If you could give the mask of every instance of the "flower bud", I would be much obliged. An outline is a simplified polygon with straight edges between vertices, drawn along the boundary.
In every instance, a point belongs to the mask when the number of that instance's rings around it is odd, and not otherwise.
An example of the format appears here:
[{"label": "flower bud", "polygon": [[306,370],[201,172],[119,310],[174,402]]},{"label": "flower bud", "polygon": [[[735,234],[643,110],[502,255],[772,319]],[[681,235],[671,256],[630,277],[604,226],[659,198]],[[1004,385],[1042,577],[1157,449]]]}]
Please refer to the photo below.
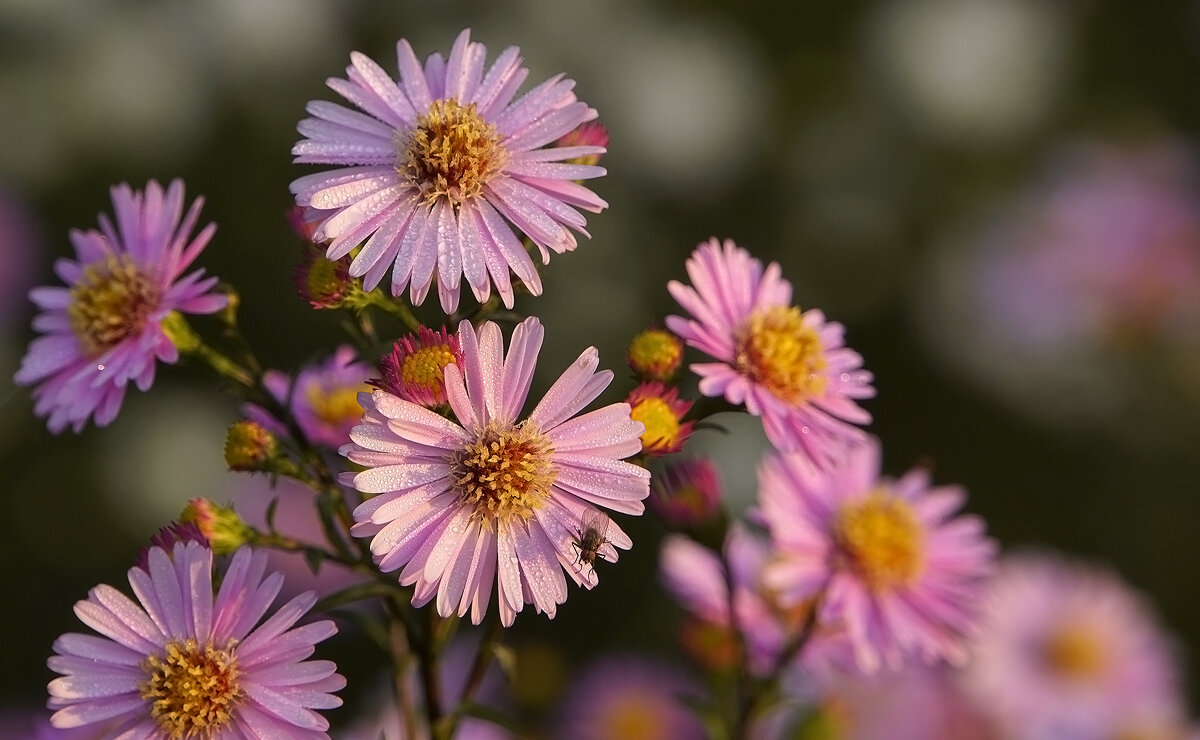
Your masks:
[{"label": "flower bud", "polygon": [[445,390],[444,369],[449,364],[462,365],[463,358],[457,335],[450,335],[444,327],[439,332],[421,326],[416,334],[410,334],[394,343],[392,352],[382,358],[380,364],[381,378],[373,379],[368,383],[400,398],[434,410],[447,403]]},{"label": "flower bud", "polygon": [[231,553],[252,539],[254,532],[241,518],[232,507],[223,507],[205,498],[197,498],[189,501],[179,518],[180,522],[195,525],[207,541],[215,554],[221,555]]},{"label": "flower bud", "polygon": [[193,331],[184,316],[179,311],[172,311],[162,320],[161,327],[163,332],[181,354],[188,354],[194,352],[202,346],[202,342],[198,335]]},{"label": "flower bud", "polygon": [[255,421],[245,419],[231,425],[227,432],[224,448],[224,460],[231,471],[263,471],[271,468],[270,463],[278,455],[278,443],[275,435]]},{"label": "flower bud", "polygon": [[649,382],[640,385],[632,391],[627,400],[631,408],[631,418],[644,424],[645,429],[641,437],[643,455],[660,456],[679,451],[689,437],[694,426],[695,421],[683,422],[683,418],[692,406],[692,402],[678,398],[676,389],[667,387],[660,382]]},{"label": "flower bud", "polygon": [[682,360],[684,347],[679,337],[664,329],[651,327],[636,335],[630,343],[627,353],[627,362],[636,375],[645,380],[667,381],[677,372]]},{"label": "flower bud", "polygon": [[301,262],[293,270],[293,284],[298,294],[315,309],[324,309],[337,308],[348,304],[348,300],[361,291],[358,281],[349,275],[350,258],[333,261],[326,258],[321,247],[310,246],[305,249]]},{"label": "flower bud", "polygon": [[695,527],[709,521],[719,513],[722,495],[722,487],[717,467],[707,458],[696,458],[677,462],[668,466],[664,472],[654,477],[649,502],[652,509],[671,527],[683,529]]},{"label": "flower bud", "polygon": [[[559,138],[554,144],[559,147],[590,146],[607,148],[609,141],[609,135],[606,128],[597,121],[588,121]],[[569,164],[598,165],[602,154],[596,153],[565,160]]]},{"label": "flower bud", "polygon": [[149,552],[152,547],[159,547],[169,554],[173,552],[175,544],[183,542],[196,542],[210,548],[209,542],[196,524],[188,522],[172,522],[171,524],[160,528],[156,534],[151,537],[151,545],[141,548],[138,558],[138,565],[141,569],[149,571]]}]

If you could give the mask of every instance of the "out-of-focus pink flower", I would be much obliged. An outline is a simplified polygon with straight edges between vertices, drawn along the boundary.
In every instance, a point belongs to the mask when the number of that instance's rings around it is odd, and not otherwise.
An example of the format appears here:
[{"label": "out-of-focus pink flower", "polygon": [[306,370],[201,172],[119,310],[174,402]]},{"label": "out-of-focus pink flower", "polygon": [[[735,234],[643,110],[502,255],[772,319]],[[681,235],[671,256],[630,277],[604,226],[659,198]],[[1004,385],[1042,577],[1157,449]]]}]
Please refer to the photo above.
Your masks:
[{"label": "out-of-focus pink flower", "polygon": [[693,364],[689,368],[700,377],[699,392],[710,397],[722,396],[731,403],[745,406],[747,412],[761,417],[770,442],[780,450],[802,452],[817,466],[827,466],[844,455],[846,448],[864,439],[863,431],[852,425],[869,423],[871,416],[854,401],[874,396],[870,373],[861,369],[861,355],[843,346],[843,326],[827,321],[820,310],[801,311],[791,304],[792,285],[781,277],[778,263],[766,266],[732,241],[714,239],[700,245],[686,263],[691,286],[673,280],[667,285],[671,295],[693,318],[668,316],[667,327],[690,345],[713,357],[717,362]]},{"label": "out-of-focus pink flower", "polygon": [[701,690],[683,674],[659,662],[635,656],[611,655],[592,664],[573,682],[560,706],[553,736],[583,740],[687,740],[705,738],[706,733],[687,702],[702,697]]},{"label": "out-of-focus pink flower", "polygon": [[978,606],[995,555],[995,543],[986,537],[982,520],[971,515],[955,516],[966,495],[956,486],[931,487],[928,473],[918,467],[897,480],[880,478],[880,448],[873,439],[853,449],[843,463],[826,471],[815,470],[801,457],[770,453],[759,470],[760,513],[770,532],[774,560],[767,566],[763,581],[787,605],[818,598],[818,626],[830,630],[843,630],[853,646],[859,669],[871,674],[882,665],[898,670],[907,658],[947,659],[960,664],[966,657],[966,639],[975,632]]},{"label": "out-of-focus pink flower", "polygon": [[[440,615],[465,614],[469,608],[475,624],[482,620],[495,581],[502,624],[510,625],[526,602],[552,618],[567,595],[563,569],[578,584],[591,589],[596,582],[594,570],[587,574],[580,564],[581,527],[602,507],[629,514],[641,514],[649,491],[649,472],[622,460],[640,451],[643,425],[631,419],[629,404],[620,403],[575,416],[611,383],[612,371],[598,371],[598,351],[589,347],[551,387],[525,420],[517,421],[530,388],[543,337],[542,324],[532,316],[515,327],[506,357],[501,329],[495,322],[485,322],[477,332],[468,320],[459,324],[458,337],[464,362],[445,366],[446,395],[454,418],[450,419],[382,390],[360,396],[367,413],[340,452],[368,470],[344,476],[344,482],[373,496],[354,511],[353,535],[372,538],[371,550],[380,571],[400,570],[399,583],[414,586],[413,603],[419,606],[436,599]],[[614,522],[597,548],[598,557],[615,562],[618,548],[628,549],[633,543]]]},{"label": "out-of-focus pink flower", "polygon": [[[299,372],[294,381],[285,373],[274,370],[266,371],[263,379],[264,385],[274,398],[282,404],[287,404],[304,434],[312,444],[335,449],[348,441],[350,429],[359,421],[363,411],[358,401],[358,394],[369,389],[367,382],[373,370],[370,364],[357,361],[357,354],[353,347],[342,345],[331,356],[322,362],[306,367]],[[246,415],[276,434],[287,434],[287,427],[264,409],[248,403],[243,410]]]},{"label": "out-of-focus pink flower", "polygon": [[24,309],[27,305],[27,295],[35,277],[36,259],[41,243],[41,236],[33,218],[21,201],[0,186],[0,254],[4,255],[4,269],[0,271],[0,334],[15,329],[15,319],[26,315]]},{"label": "out-of-focus pink flower", "polygon": [[433,53],[422,67],[407,40],[398,42],[399,82],[366,56],[353,52],[346,80],[331,78],[327,84],[363,112],[324,101],[312,101],[297,129],[304,137],[292,150],[296,162],[337,165],[335,169],[301,177],[290,185],[299,205],[321,214],[313,239],[329,242],[327,256],[337,260],[362,243],[349,274],[364,278],[364,288],[371,291],[392,268],[391,293],[398,296],[409,286],[411,303],[420,304],[435,281],[443,310],[448,314],[457,308],[464,275],[477,300],[486,301],[493,286],[510,309],[514,299],[510,269],[534,295],[541,293],[540,276],[513,228],[538,246],[543,260],[578,246],[571,229],[587,236],[585,219],[576,208],[598,213],[608,204],[576,181],[605,175],[601,166],[568,163],[572,159],[605,153],[603,145],[546,146],[597,116],[596,111],[575,98],[573,81],[556,75],[513,102],[514,96],[527,75],[516,46],[505,49],[485,74],[486,49],[465,30],[458,35],[447,59]]},{"label": "out-of-focus pink flower", "polygon": [[1160,140],[1137,146],[1078,141],[1062,148],[1035,179],[980,229],[941,253],[934,286],[923,292],[926,334],[939,352],[1031,414],[1053,418],[1108,419],[1126,426],[1140,414],[1178,405],[1177,378],[1193,378],[1200,333],[1200,157],[1195,150],[1176,141]]},{"label": "out-of-focus pink flower", "polygon": [[1111,571],[1050,555],[1024,553],[1005,557],[988,593],[986,617],[965,676],[965,684],[1006,731],[1006,737],[1034,740],[1123,737],[1118,731],[1185,726],[1175,652],[1148,605]]},{"label": "out-of-focus pink flower", "polygon": [[[839,662],[848,664],[849,652],[844,641],[814,632],[790,664],[781,664],[792,641],[798,638],[813,606],[811,602],[785,607],[779,603],[776,594],[763,584],[763,572],[772,555],[768,542],[735,525],[728,533],[724,547],[725,563],[717,553],[681,535],[669,535],[664,539],[660,560],[660,575],[668,591],[689,612],[711,630],[688,630],[684,637],[707,636],[711,642],[685,645],[693,652],[712,647],[718,651],[716,664],[731,647],[729,643],[739,640],[745,645],[747,665],[752,673],[763,677],[776,669],[790,670],[797,669],[824,671]],[[729,594],[729,583],[733,586],[732,603]],[[730,618],[731,602],[735,619]],[[696,655],[703,661],[706,655]]]},{"label": "out-of-focus pink flower", "polygon": [[718,469],[712,461],[704,458],[682,460],[668,464],[663,471],[652,478],[652,492],[649,500],[651,508],[672,528],[686,528],[698,525],[713,518],[721,508],[723,490]]},{"label": "out-of-focus pink flower", "polygon": [[56,640],[48,666],[62,676],[50,682],[48,707],[55,710],[51,724],[66,729],[114,722],[110,737],[168,738],[233,736],[327,739],[328,721],[314,710],[336,708],[342,701],[331,694],[346,685],[332,662],[307,660],[316,644],[337,632],[331,620],[294,627],[316,601],[315,594],[299,595],[266,618],[283,578],[276,573],[264,578],[266,555],[242,548],[233,558],[215,595],[213,591],[213,552],[197,543],[179,543],[172,552],[151,548],[148,569],[131,568],[128,578],[139,604],[108,585],[99,585],[74,609],[81,620],[101,635],[67,634]]},{"label": "out-of-focus pink flower", "polygon": [[34,385],[35,413],[46,418],[49,429],[56,434],[68,427],[79,433],[91,417],[97,426],[106,426],[116,417],[130,381],[144,391],[152,386],[157,362],[175,363],[180,352],[164,330],[163,323],[172,312],[202,314],[215,312],[225,305],[227,297],[209,292],[218,279],[203,277],[203,269],[182,275],[207,244],[216,227],[211,223],[191,238],[203,202],[200,198],[184,213],[184,182],[173,180],[165,192],[157,182],[150,180],[145,191],[134,191],[124,183],[111,189],[116,224],[103,214],[99,217],[100,231],[70,232],[77,259],[59,259],[54,268],[66,287],[36,287],[29,295],[40,311],[32,325],[43,334],[31,344],[13,381],[21,385]]}]

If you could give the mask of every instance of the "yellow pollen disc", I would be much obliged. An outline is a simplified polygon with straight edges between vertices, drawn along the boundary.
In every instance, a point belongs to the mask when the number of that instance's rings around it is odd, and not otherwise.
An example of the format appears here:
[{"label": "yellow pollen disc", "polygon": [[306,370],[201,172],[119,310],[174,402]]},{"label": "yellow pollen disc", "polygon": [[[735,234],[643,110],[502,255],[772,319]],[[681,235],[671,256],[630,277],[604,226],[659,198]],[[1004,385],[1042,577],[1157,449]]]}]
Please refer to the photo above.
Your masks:
[{"label": "yellow pollen disc", "polygon": [[835,538],[847,565],[859,575],[872,590],[880,591],[909,584],[919,575],[924,566],[923,531],[910,505],[899,497],[881,489],[872,492],[863,500],[849,504],[842,509],[836,521]]},{"label": "yellow pollen disc", "polygon": [[322,421],[331,425],[338,425],[359,419],[364,412],[358,401],[358,394],[363,391],[371,392],[371,386],[364,384],[358,386],[346,387],[331,389],[324,389],[314,386],[309,388],[306,399],[311,407],[315,416]]},{"label": "yellow pollen disc", "polygon": [[422,347],[405,357],[400,370],[404,385],[418,387],[434,393],[440,393],[444,386],[444,369],[446,365],[455,363],[455,357],[449,346],[444,343],[431,346]]},{"label": "yellow pollen disc", "polygon": [[103,261],[91,264],[84,269],[82,278],[71,290],[71,299],[67,312],[72,330],[89,356],[99,355],[128,337],[137,334],[145,327],[149,314],[157,308],[160,300],[159,290],[145,274],[128,257],[111,255]]},{"label": "yellow pollen disc", "polygon": [[796,403],[823,392],[826,381],[824,374],[827,364],[822,344],[816,330],[804,324],[800,310],[796,307],[777,306],[753,313],[738,333],[737,340],[736,366],[738,371],[764,386],[777,396],[791,403]]},{"label": "yellow pollen disc", "polygon": [[1080,681],[1096,678],[1104,671],[1106,658],[1102,644],[1091,631],[1081,626],[1068,624],[1061,627],[1043,644],[1042,655],[1050,670],[1064,679]]},{"label": "yellow pollen disc", "polygon": [[676,443],[680,427],[678,418],[667,402],[657,397],[651,397],[637,403],[631,410],[631,418],[644,424],[645,430],[641,437],[644,449],[658,449],[671,447]]},{"label": "yellow pollen disc", "polygon": [[453,455],[450,461],[453,480],[462,502],[474,506],[476,516],[489,522],[497,518],[505,520],[515,517],[528,520],[548,499],[557,474],[552,461],[553,448],[551,442],[531,425],[522,425],[515,428],[488,427],[479,435],[478,439]]},{"label": "yellow pollen disc", "polygon": [[201,649],[193,639],[167,643],[164,655],[152,655],[140,663],[148,678],[139,688],[140,697],[151,702],[151,715],[169,740],[180,740],[184,738],[211,738],[230,721],[243,693],[238,684],[239,671],[232,642],[221,650],[210,645]]},{"label": "yellow pollen disc", "polygon": [[679,365],[682,355],[682,345],[673,335],[663,330],[651,329],[642,332],[634,337],[629,346],[629,357],[635,369],[652,371],[654,375],[667,373]]},{"label": "yellow pollen disc", "polygon": [[419,118],[415,130],[408,134],[398,134],[396,169],[420,190],[422,198],[431,204],[443,196],[455,204],[459,204],[479,194],[486,183],[499,172],[507,159],[507,152],[500,143],[501,137],[495,125],[487,122],[478,111],[475,103],[464,106],[452,98],[435,100],[427,113]]},{"label": "yellow pollen disc", "polygon": [[610,707],[601,721],[603,731],[598,736],[608,738],[620,738],[624,740],[669,740],[668,729],[662,716],[662,708],[631,694],[623,697]]}]

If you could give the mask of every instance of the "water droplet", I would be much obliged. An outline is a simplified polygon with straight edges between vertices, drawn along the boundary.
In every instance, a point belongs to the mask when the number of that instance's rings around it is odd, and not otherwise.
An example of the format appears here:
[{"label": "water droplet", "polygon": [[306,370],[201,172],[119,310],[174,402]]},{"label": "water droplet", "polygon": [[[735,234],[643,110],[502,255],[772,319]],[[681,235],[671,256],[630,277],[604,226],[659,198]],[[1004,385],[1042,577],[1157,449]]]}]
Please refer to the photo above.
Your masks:
[{"label": "water droplet", "polygon": [[97,364],[96,368],[98,371],[102,371],[107,367],[103,364]]},{"label": "water droplet", "polygon": [[840,377],[840,379],[843,383],[848,382],[849,382],[850,378],[850,374],[848,373],[841,373],[839,377]]}]

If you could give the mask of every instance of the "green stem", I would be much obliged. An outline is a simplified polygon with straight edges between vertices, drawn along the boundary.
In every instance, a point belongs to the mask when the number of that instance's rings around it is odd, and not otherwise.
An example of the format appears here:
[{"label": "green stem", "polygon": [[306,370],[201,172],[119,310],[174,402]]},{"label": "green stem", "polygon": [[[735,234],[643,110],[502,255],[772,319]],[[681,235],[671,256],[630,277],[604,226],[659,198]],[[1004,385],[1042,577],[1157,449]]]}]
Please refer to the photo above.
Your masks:
[{"label": "green stem", "polygon": [[391,637],[393,669],[393,688],[402,719],[404,732],[403,737],[414,738],[418,736],[417,710],[412,685],[408,678],[410,668],[414,659],[406,629],[401,621],[392,618],[389,623],[389,633]]}]

